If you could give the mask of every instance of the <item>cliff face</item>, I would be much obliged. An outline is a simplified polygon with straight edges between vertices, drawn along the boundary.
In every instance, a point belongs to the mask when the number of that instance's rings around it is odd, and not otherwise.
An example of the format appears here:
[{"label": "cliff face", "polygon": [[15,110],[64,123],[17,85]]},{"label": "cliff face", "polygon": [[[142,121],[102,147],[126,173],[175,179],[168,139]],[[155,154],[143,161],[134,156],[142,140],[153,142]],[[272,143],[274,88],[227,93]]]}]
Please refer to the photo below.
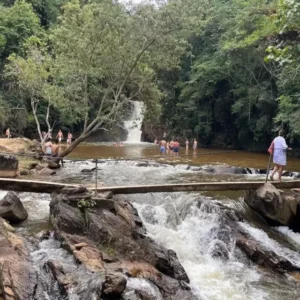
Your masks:
[{"label": "cliff face", "polygon": [[111,131],[99,130],[97,131],[89,137],[86,141],[89,142],[111,142],[126,141],[128,133],[127,130],[121,127],[116,127],[110,130]]}]

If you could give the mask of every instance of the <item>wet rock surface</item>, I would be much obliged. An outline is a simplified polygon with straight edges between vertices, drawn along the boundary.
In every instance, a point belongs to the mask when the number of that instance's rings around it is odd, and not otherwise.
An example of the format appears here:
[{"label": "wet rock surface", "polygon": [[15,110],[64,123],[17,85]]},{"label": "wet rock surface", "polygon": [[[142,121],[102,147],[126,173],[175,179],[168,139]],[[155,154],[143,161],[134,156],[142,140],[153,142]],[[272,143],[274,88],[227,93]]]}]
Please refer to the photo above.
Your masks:
[{"label": "wet rock surface", "polygon": [[[129,278],[143,279],[154,286],[163,299],[172,299],[176,300],[195,299],[190,290],[188,284],[189,280],[174,251],[165,249],[146,236],[146,231],[134,207],[125,200],[113,200],[106,203],[104,196],[102,200],[93,200],[84,188],[76,190],[66,190],[59,194],[53,194],[50,206],[51,221],[55,230],[55,236],[62,241],[68,251],[73,254],[76,261],[84,266],[90,271],[95,273],[106,274],[102,287],[101,293],[104,299],[127,299],[127,293],[134,292],[137,299],[147,299],[147,293],[143,296],[140,292],[130,288],[126,283]],[[97,204],[98,201],[106,204],[101,205]]]},{"label": "wet rock surface", "polygon": [[[229,259],[231,250],[230,240],[234,240],[234,254],[246,263],[253,262],[258,265],[266,268],[278,274],[289,274],[295,272],[300,275],[300,267],[289,260],[279,255],[272,249],[266,247],[258,240],[253,237],[240,225],[243,218],[235,211],[219,203],[214,205],[218,208],[219,216],[219,220],[222,224],[223,230],[218,233],[218,242],[212,250],[212,256],[225,260]],[[202,205],[205,205],[200,199],[197,204],[200,209]],[[206,212],[209,213],[214,211],[213,206]]]},{"label": "wet rock surface", "polygon": [[56,171],[52,170],[54,169],[46,168],[42,168],[39,172],[38,170],[38,174],[44,176],[50,176],[56,174]]},{"label": "wet rock surface", "polygon": [[28,218],[28,214],[19,198],[16,194],[12,192],[8,192],[0,202],[0,217],[4,218],[5,219],[12,223],[18,223],[23,221],[27,219]]},{"label": "wet rock surface", "polygon": [[283,225],[288,226],[293,229],[300,232],[300,193],[295,191],[281,191],[277,189],[270,183],[266,183],[260,188],[256,190],[251,190],[246,192],[245,201],[249,206],[257,211],[267,220],[270,225]]},{"label": "wet rock surface", "polygon": [[300,268],[294,265],[288,260],[278,255],[270,249],[268,250],[254,239],[248,234],[244,232],[240,229],[237,238],[236,243],[239,248],[245,253],[250,260],[256,263],[261,266],[268,268],[271,270],[282,274],[292,272],[300,272]]},{"label": "wet rock surface", "polygon": [[2,295],[4,300],[17,300],[22,299],[27,300],[35,300],[42,299],[38,296],[41,291],[36,270],[32,266],[29,260],[29,255],[22,239],[17,236],[8,230],[4,220],[0,218],[0,288],[0,299]]}]

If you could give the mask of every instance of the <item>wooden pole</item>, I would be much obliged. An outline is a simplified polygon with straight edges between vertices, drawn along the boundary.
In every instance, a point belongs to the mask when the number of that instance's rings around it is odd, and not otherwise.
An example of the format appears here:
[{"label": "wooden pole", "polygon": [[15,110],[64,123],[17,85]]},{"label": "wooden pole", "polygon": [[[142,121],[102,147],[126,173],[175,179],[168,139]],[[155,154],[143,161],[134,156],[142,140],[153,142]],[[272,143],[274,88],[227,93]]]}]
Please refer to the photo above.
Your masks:
[{"label": "wooden pole", "polygon": [[96,158],[95,162],[96,166],[96,168],[95,172],[96,170],[95,174],[96,178],[95,179],[95,196],[97,196],[97,191],[98,185],[97,184],[98,170],[98,162]]},{"label": "wooden pole", "polygon": [[[249,181],[247,182],[206,182],[198,183],[176,184],[152,185],[121,186],[110,186],[97,188],[98,193],[111,191],[114,194],[137,194],[150,193],[173,192],[185,192],[208,191],[222,191],[231,190],[235,191],[244,190],[254,190],[264,185],[264,181]],[[50,182],[36,181],[5,178],[0,178],[0,189],[3,190],[27,192],[46,193],[58,192],[65,187],[77,187],[80,185]],[[275,182],[271,183],[278,189],[283,189],[300,188],[300,180],[293,180],[295,181]],[[92,191],[96,189],[89,186],[88,189]]]},{"label": "wooden pole", "polygon": [[269,174],[271,161],[272,157],[272,154],[270,154],[268,165],[267,170],[266,176],[265,183],[267,183]]}]

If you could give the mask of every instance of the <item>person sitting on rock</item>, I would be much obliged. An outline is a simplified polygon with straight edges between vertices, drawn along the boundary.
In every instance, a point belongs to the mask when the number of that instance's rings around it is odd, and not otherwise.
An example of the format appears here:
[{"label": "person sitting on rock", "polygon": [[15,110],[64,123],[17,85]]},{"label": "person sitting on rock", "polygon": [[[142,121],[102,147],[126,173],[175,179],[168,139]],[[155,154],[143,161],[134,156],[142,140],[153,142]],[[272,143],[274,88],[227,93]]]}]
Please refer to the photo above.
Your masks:
[{"label": "person sitting on rock", "polygon": [[52,156],[53,151],[52,150],[52,146],[53,146],[51,141],[49,138],[43,146],[42,149],[43,153],[47,156]]}]

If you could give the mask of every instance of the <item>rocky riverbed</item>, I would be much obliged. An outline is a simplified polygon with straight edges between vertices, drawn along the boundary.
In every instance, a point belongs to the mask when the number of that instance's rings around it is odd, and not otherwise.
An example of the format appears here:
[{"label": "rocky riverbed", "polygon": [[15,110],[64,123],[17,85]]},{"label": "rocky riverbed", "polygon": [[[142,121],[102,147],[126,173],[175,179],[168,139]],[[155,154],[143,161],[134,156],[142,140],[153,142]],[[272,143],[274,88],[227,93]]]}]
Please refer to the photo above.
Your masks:
[{"label": "rocky riverbed", "polygon": [[[295,300],[300,297],[299,284],[300,238],[297,244],[298,235],[287,228],[288,223],[277,223],[275,229],[269,226],[266,217],[259,207],[252,208],[238,195],[232,200],[222,195],[209,196],[204,193],[194,193],[150,194],[125,196],[99,195],[96,200],[82,187],[77,190],[65,190],[62,194],[38,195],[22,193],[18,194],[29,214],[28,220],[18,225],[16,233],[10,232],[11,228],[5,224],[5,231],[1,230],[1,239],[4,251],[0,263],[3,267],[2,294],[4,299],[167,299],[234,299]],[[188,182],[205,178],[231,178],[235,180],[254,179],[261,174],[245,174],[227,165],[212,172],[206,170],[217,166],[201,166],[196,171],[196,166],[160,164],[156,162],[134,161],[104,161],[99,165],[98,176],[105,184],[158,183],[183,181]],[[79,162],[69,162],[51,179],[73,183],[91,183],[95,176],[94,164],[89,161]],[[279,209],[278,203],[287,196],[279,191],[281,198],[271,197],[274,201],[273,206]],[[259,196],[252,195],[251,200]]]}]

